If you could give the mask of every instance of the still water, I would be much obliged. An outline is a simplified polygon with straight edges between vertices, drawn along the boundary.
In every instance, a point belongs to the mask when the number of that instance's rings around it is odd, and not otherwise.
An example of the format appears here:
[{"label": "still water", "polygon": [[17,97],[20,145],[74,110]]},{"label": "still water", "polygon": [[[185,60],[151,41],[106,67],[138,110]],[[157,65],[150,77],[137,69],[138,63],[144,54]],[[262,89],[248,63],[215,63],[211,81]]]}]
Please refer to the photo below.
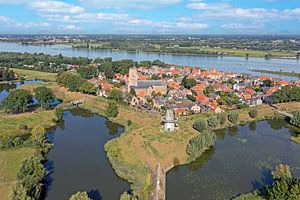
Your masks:
[{"label": "still water", "polygon": [[66,200],[73,194],[79,191],[87,191],[93,200],[107,199],[108,200],[117,200],[123,192],[130,189],[129,183],[118,178],[111,166],[104,149],[104,144],[108,141],[119,136],[124,131],[122,127],[117,124],[110,122],[106,118],[93,114],[89,111],[77,108],[64,113],[64,121],[59,124],[54,130],[50,130],[49,137],[54,146],[50,151],[48,157],[47,167],[51,172],[47,179],[47,187],[46,200]]},{"label": "still water", "polygon": [[271,171],[276,165],[282,163],[290,165],[293,171],[294,177],[300,177],[300,145],[289,140],[289,136],[297,133],[283,120],[269,120],[217,131],[218,140],[212,147],[193,163],[174,168],[167,175],[167,200],[195,199],[200,200],[227,200],[241,193],[245,193],[260,188],[264,185],[272,184]]},{"label": "still water", "polygon": [[44,81],[38,80],[25,80],[27,81],[19,82],[14,82],[4,83],[0,83],[0,102],[9,95],[10,90],[15,89],[21,86],[21,85],[25,85],[38,83],[42,83]]},{"label": "still water", "polygon": [[[161,54],[137,52],[126,52],[104,51],[99,50],[77,49],[73,49],[72,47],[64,45],[55,45],[51,46],[47,45],[43,46],[23,45],[16,43],[0,42],[0,52],[17,52],[40,53],[44,53],[52,55],[56,55],[61,54],[65,56],[76,57],[87,57],[91,58],[102,57],[112,57],[113,60],[130,59],[138,61],[146,60],[150,60],[152,61],[158,59],[170,64],[181,65],[185,65],[207,69],[214,67],[222,71],[232,71],[240,73],[250,73],[256,75],[261,73],[250,72],[251,69],[263,69],[280,71],[279,70],[291,72],[291,71],[300,72],[300,60],[284,59],[271,59],[267,60],[263,58],[251,58],[247,59],[243,57],[217,56],[209,56],[201,55],[191,56],[181,55]],[[279,77],[288,80],[293,80],[298,78],[282,76],[275,75],[269,75],[275,77]]]}]

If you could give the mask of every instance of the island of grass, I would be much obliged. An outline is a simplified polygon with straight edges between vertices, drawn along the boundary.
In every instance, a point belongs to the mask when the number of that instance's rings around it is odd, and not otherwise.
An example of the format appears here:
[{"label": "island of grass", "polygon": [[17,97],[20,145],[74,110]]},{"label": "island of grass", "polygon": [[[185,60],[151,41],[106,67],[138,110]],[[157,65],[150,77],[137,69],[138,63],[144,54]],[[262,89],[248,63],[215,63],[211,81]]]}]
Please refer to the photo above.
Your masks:
[{"label": "island of grass", "polygon": [[300,79],[300,73],[294,72],[287,72],[281,71],[265,70],[258,69],[254,69],[251,71],[257,72],[269,74],[283,75],[284,76],[299,77]]}]

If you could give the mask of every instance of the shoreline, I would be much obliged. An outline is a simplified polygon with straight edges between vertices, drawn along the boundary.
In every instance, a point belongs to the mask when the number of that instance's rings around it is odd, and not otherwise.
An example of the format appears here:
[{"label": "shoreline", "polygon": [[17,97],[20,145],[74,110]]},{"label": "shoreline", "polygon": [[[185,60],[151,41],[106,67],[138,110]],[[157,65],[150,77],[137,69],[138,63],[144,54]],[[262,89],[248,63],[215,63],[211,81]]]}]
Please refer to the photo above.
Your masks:
[{"label": "shoreline", "polygon": [[296,72],[292,72],[280,71],[267,70],[261,69],[253,69],[250,71],[256,72],[268,74],[280,75],[285,76],[294,77],[298,77],[300,80],[300,73]]}]

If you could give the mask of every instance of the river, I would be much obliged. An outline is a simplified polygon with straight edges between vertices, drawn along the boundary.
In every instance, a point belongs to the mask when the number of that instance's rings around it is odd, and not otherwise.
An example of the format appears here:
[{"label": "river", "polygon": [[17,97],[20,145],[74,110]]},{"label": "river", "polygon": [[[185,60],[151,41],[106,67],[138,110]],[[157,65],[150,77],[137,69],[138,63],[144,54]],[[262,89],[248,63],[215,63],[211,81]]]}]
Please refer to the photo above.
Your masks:
[{"label": "river", "polygon": [[90,197],[94,200],[117,200],[123,192],[130,189],[129,183],[118,178],[111,166],[104,149],[104,144],[108,141],[120,135],[124,131],[123,127],[109,121],[105,118],[91,113],[91,112],[79,108],[64,112],[64,121],[59,123],[57,127],[49,132],[49,139],[54,145],[48,155],[48,161],[46,165],[51,172],[47,179],[47,187],[46,200],[67,200],[73,194],[79,191],[87,191]]},{"label": "river", "polygon": [[167,200],[187,200],[191,199],[204,200],[221,200],[230,199],[241,193],[246,193],[272,183],[271,170],[278,164],[282,163],[290,165],[293,173],[295,177],[300,177],[300,145],[289,140],[289,136],[297,133],[283,120],[268,120],[225,129],[217,131],[218,140],[212,147],[193,163],[173,168],[167,175]]},{"label": "river", "polygon": [[[60,54],[71,57],[86,57],[90,58],[103,57],[112,57],[113,60],[130,59],[138,61],[148,60],[152,61],[158,59],[167,63],[177,65],[184,65],[209,69],[214,67],[221,71],[231,71],[241,73],[250,73],[254,75],[258,75],[262,73],[251,72],[250,69],[261,69],[292,72],[291,71],[300,73],[300,61],[291,59],[282,59],[246,58],[242,57],[220,56],[214,56],[196,55],[194,56],[163,54],[136,52],[127,52],[105,51],[98,50],[78,49],[74,49],[70,46],[62,45],[53,45],[51,46],[47,45],[43,46],[25,45],[18,43],[0,42],[0,52],[13,52],[44,53],[52,55],[56,55]],[[298,78],[276,75],[271,75],[269,76],[277,77],[288,80],[294,80]]]}]

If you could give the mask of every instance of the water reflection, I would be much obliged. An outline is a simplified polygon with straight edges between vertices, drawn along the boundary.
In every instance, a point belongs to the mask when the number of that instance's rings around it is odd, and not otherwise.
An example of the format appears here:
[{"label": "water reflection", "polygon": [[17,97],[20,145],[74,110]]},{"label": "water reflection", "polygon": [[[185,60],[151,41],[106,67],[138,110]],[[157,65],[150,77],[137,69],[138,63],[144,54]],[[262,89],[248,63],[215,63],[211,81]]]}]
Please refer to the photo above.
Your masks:
[{"label": "water reflection", "polygon": [[54,144],[54,148],[50,150],[48,157],[49,161],[46,163],[47,169],[51,172],[47,178],[47,191],[46,200],[68,199],[70,196],[78,191],[87,191],[90,196],[93,200],[108,199],[118,199],[122,193],[130,188],[127,182],[117,177],[108,160],[104,148],[104,144],[108,141],[119,136],[123,131],[123,127],[113,123],[108,123],[106,118],[98,116],[89,111],[80,108],[76,108],[64,113],[64,121],[61,121],[48,135],[50,141]]},{"label": "water reflection", "polygon": [[167,179],[167,199],[174,200],[190,199],[209,200],[218,200],[229,199],[241,193],[245,193],[272,183],[271,171],[277,164],[284,163],[290,165],[293,170],[293,174],[297,177],[300,177],[300,159],[299,155],[300,149],[300,145],[291,142],[289,138],[292,134],[296,134],[295,130],[291,128],[286,121],[278,119],[279,120],[270,120],[250,123],[244,126],[238,126],[216,131],[218,139],[214,146],[207,151],[199,158],[194,162],[187,165],[180,166],[175,169],[168,172]]}]

